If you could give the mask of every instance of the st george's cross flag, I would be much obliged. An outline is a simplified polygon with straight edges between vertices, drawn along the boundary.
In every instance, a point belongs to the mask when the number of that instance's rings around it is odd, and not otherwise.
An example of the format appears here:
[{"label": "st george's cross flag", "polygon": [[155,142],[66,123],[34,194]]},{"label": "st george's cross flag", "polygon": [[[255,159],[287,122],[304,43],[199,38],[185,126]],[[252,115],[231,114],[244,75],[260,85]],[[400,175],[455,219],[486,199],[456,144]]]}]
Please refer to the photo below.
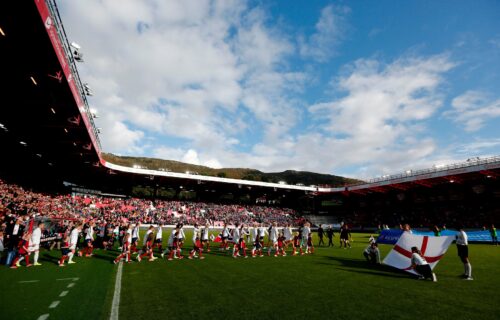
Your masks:
[{"label": "st george's cross flag", "polygon": [[384,259],[383,263],[390,266],[415,274],[415,272],[411,267],[411,259],[412,255],[411,248],[415,246],[421,251],[421,255],[429,264],[432,270],[436,266],[439,261],[444,255],[448,248],[455,238],[454,236],[438,236],[440,237],[431,236],[415,235],[404,231],[394,247]]}]

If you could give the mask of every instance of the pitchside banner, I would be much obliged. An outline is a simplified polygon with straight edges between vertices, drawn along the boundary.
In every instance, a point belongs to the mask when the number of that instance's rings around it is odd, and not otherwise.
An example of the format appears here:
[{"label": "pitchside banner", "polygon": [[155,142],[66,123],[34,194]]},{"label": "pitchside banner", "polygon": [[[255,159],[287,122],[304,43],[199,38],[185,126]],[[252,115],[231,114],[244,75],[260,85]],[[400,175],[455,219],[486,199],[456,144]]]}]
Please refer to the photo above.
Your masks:
[{"label": "pitchside banner", "polygon": [[412,255],[411,248],[416,246],[421,251],[421,255],[429,264],[432,270],[436,266],[439,261],[444,255],[448,248],[455,238],[454,236],[440,236],[440,237],[416,235],[408,232],[403,232],[396,244],[386,257],[382,263],[411,273],[416,274],[411,267],[411,259]]},{"label": "pitchside banner", "polygon": [[[403,230],[397,229],[391,229],[387,230],[382,230],[382,231],[377,239],[377,243],[386,244],[395,244],[403,233]],[[491,242],[492,240],[490,232],[487,230],[483,231],[467,231],[466,233],[468,237],[468,242]],[[441,236],[451,236],[455,237],[458,231],[452,230],[444,230],[441,232]],[[434,237],[434,232],[425,232],[414,230],[411,232],[416,235],[425,235]]]},{"label": "pitchside banner", "polygon": [[399,229],[385,229],[387,230],[382,230],[382,231],[376,241],[377,243],[384,244],[396,244],[403,232],[403,230]]}]

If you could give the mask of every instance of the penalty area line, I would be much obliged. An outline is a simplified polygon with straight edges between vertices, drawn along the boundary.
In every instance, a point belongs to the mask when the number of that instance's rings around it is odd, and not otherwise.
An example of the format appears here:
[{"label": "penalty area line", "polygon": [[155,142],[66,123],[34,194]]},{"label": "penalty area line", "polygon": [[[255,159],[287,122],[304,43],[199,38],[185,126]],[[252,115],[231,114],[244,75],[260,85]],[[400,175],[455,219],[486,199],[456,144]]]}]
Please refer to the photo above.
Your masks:
[{"label": "penalty area line", "polygon": [[123,262],[120,262],[118,266],[118,267],[115,284],[114,292],[110,317],[110,320],[118,320],[119,318],[119,309],[121,290],[121,280],[122,276]]}]

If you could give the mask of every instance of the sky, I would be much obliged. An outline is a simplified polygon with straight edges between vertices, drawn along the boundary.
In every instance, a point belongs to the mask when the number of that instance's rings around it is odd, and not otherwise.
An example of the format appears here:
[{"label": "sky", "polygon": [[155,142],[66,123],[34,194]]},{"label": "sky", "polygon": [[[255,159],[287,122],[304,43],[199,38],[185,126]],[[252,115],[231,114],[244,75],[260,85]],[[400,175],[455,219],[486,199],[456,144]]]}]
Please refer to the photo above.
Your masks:
[{"label": "sky", "polygon": [[91,87],[94,94],[88,101],[99,117],[96,121],[104,151],[120,155],[143,156],[174,160],[213,167],[245,167],[270,172],[286,170],[304,170],[363,179],[461,161],[474,157],[486,157],[500,154],[500,1],[405,1],[235,0],[120,0],[59,0],[58,5],[68,38],[81,46],[84,62],[77,64],[81,79]]}]

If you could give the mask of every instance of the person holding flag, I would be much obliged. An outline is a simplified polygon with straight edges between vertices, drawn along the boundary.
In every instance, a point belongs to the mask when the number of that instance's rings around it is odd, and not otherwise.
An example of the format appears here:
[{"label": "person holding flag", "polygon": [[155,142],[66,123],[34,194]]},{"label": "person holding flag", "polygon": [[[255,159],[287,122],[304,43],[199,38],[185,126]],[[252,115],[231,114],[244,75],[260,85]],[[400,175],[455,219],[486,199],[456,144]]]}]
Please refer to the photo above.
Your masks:
[{"label": "person holding flag", "polygon": [[464,265],[464,276],[465,280],[473,280],[472,275],[471,277],[472,272],[472,268],[470,262],[468,258],[468,237],[462,226],[460,226],[458,232],[456,236],[456,242],[458,255]]},{"label": "person holding flag", "polygon": [[381,264],[380,255],[380,251],[379,251],[377,243],[373,240],[364,251],[363,254],[367,261],[374,264]]},{"label": "person holding flag", "polygon": [[423,280],[426,279],[432,279],[433,282],[437,282],[437,278],[435,274],[432,270],[430,266],[425,259],[421,254],[420,250],[415,246],[411,248],[412,255],[411,262],[411,268],[415,270],[415,272],[419,275],[419,279]]}]

